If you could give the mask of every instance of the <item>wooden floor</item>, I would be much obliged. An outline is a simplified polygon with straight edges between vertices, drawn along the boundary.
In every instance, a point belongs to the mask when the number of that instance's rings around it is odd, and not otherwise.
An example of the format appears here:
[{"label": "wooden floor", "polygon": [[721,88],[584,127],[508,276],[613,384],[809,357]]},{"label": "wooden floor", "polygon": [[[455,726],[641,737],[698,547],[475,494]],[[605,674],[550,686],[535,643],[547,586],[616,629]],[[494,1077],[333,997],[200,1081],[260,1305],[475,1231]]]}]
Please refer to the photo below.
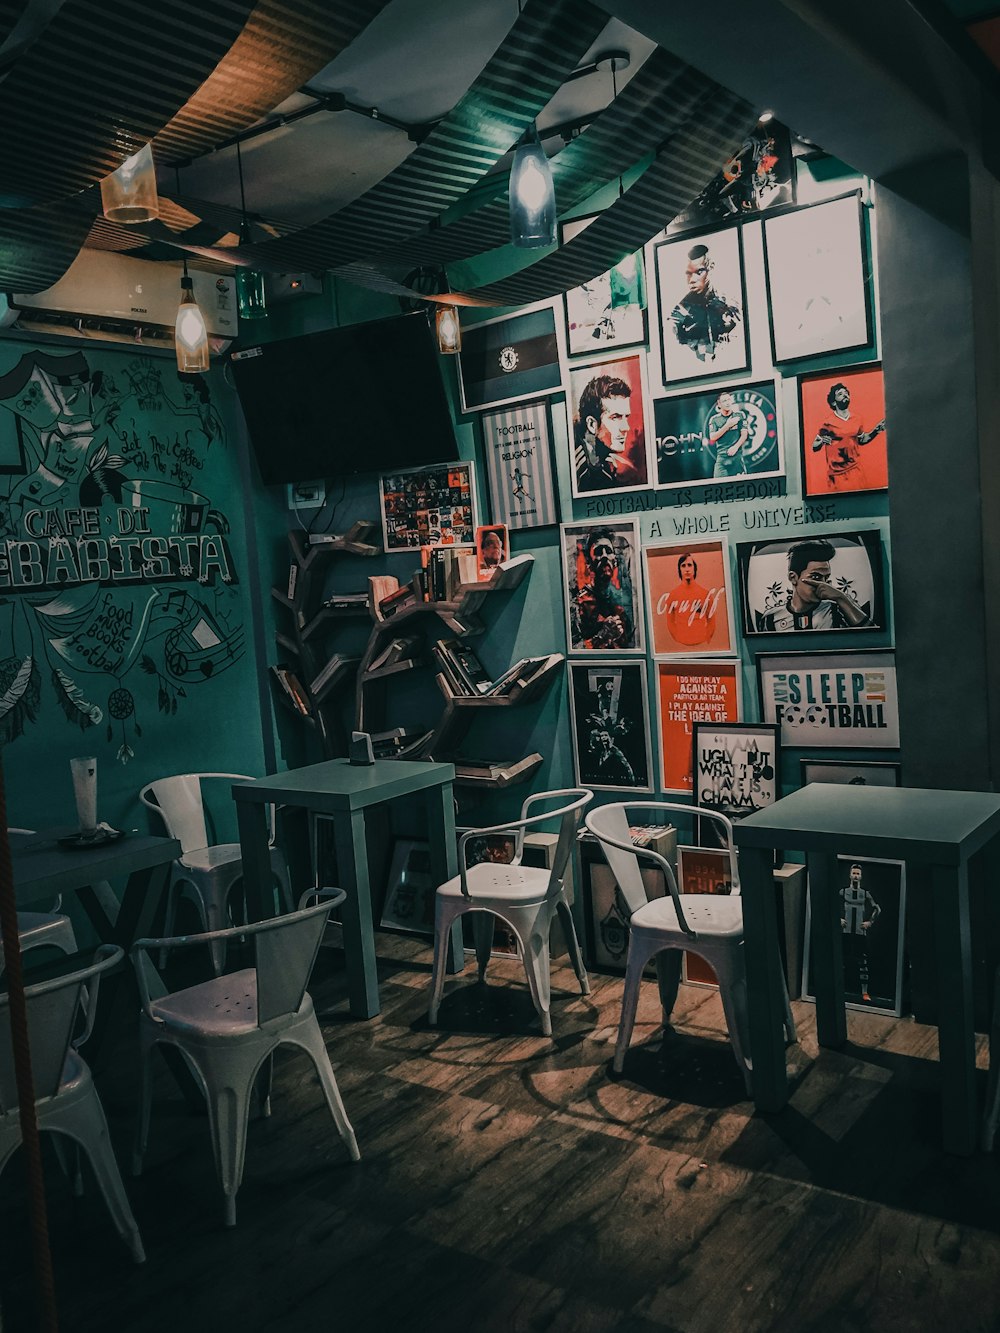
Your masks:
[{"label": "wooden floor", "polygon": [[[149,1255],[145,1267],[132,1266],[93,1188],[74,1200],[53,1159],[47,1159],[52,1242],[63,1333],[184,1333],[268,1330],[418,1331],[543,1330],[547,1333],[820,1331],[993,1330],[1000,1328],[1000,1158],[951,1159],[939,1151],[936,1032],[908,1021],[850,1014],[851,1045],[843,1052],[817,1052],[811,1005],[795,1004],[801,1044],[789,1052],[795,1083],[790,1107],[775,1117],[754,1116],[730,1053],[715,993],[683,986],[672,1033],[660,1040],[654,983],[646,985],[626,1072],[617,1082],[609,1074],[622,981],[598,976],[585,999],[563,966],[554,975],[554,1042],[541,1037],[516,962],[495,962],[486,988],[469,973],[449,986],[438,1031],[425,1025],[429,951],[422,943],[383,934],[379,942],[383,1014],[367,1024],[346,1018],[341,955],[324,950],[311,987],[318,1006],[336,1006],[323,1029],[364,1158],[350,1165],[304,1055],[288,1054],[277,1062],[273,1117],[252,1122],[236,1229],[224,1229],[204,1117],[187,1109],[165,1073],[160,1080],[146,1174],[126,1181]],[[20,1160],[0,1180],[0,1276],[4,1333],[34,1329]],[[120,1162],[128,1164],[135,1050],[124,1029],[99,1080]]]}]

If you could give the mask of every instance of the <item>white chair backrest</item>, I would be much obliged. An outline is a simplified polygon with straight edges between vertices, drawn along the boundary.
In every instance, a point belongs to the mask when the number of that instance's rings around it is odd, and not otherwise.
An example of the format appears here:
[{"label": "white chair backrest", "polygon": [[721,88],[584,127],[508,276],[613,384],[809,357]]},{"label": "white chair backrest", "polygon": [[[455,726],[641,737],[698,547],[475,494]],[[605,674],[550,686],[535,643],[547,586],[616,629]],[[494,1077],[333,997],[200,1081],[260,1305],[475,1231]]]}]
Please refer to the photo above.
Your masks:
[{"label": "white chair backrest", "polygon": [[[519,863],[522,855],[525,829],[558,820],[558,839],[550,870],[546,896],[551,897],[560,891],[567,864],[574,847],[583,810],[593,799],[593,792],[584,788],[572,788],[537,793],[527,798],[522,805],[520,818],[506,824],[473,829],[462,835],[459,842],[459,863],[462,892],[469,896],[465,848],[467,843],[486,834],[497,833],[512,833],[516,835],[515,862]],[[555,808],[531,815],[528,810],[540,804],[553,804]]]},{"label": "white chair backrest", "polygon": [[319,948],[330,911],[342,898],[327,898],[311,907],[267,920],[217,931],[162,939],[141,939],[132,946],[131,955],[136,968],[143,1008],[151,1015],[151,1001],[169,993],[152,963],[150,955],[164,947],[201,945],[212,942],[225,943],[252,938],[254,947],[259,1025],[296,1012],[301,1004]]},{"label": "white chair backrest", "polygon": [[641,873],[642,862],[658,865],[663,872],[668,891],[672,897],[680,926],[688,934],[694,933],[687,920],[673,870],[664,859],[650,849],[637,847],[633,844],[630,831],[630,820],[638,812],[672,813],[695,819],[705,818],[715,822],[722,828],[730,861],[733,894],[739,894],[740,888],[737,861],[731,821],[719,812],[702,807],[671,801],[610,803],[592,810],[586,817],[586,826],[600,840],[602,848],[631,913],[635,912],[648,901]]},{"label": "white chair backrest", "polygon": [[201,783],[203,779],[227,778],[238,781],[249,780],[246,775],[223,773],[189,773],[159,779],[147,785],[139,793],[141,802],[161,817],[170,836],[179,840],[184,854],[206,848],[209,842]]},{"label": "white chair backrest", "polygon": [[[25,988],[28,1032],[34,1088],[36,1100],[54,1095],[59,1087],[69,1048],[73,1041],[78,1012],[83,1004],[86,1020],[86,1028],[76,1039],[77,1045],[88,1035],[99,986],[99,975],[119,962],[124,952],[119,946],[104,945],[98,949],[94,962],[87,967]],[[9,994],[0,995],[0,1114],[5,1114],[18,1106],[9,1015]]]}]

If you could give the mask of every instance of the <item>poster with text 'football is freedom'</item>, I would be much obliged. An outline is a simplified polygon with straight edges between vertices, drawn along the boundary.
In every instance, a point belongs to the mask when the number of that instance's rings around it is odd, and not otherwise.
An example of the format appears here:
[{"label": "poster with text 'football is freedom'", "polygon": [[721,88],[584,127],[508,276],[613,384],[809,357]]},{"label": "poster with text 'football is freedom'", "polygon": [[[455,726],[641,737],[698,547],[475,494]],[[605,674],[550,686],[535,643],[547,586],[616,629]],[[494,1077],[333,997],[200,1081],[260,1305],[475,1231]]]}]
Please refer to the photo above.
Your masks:
[{"label": "poster with text 'football is freedom'", "polygon": [[702,661],[693,662],[670,661],[657,663],[657,695],[661,749],[663,791],[690,795],[693,790],[693,726],[699,722],[718,723],[739,721],[739,697],[738,664],[734,661]]}]

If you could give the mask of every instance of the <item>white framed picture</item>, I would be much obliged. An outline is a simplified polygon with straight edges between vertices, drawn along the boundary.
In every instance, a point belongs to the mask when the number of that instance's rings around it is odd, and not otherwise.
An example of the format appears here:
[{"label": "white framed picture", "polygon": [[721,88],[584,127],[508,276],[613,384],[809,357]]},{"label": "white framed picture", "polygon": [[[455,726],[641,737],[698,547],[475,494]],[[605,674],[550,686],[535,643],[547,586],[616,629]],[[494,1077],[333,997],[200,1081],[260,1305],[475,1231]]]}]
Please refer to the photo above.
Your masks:
[{"label": "white framed picture", "polygon": [[[640,251],[624,258],[609,270],[564,294],[566,321],[567,350],[568,356],[588,356],[610,349],[617,349],[645,343],[647,334],[643,255]],[[565,221],[561,228],[561,244],[565,244],[586,229],[600,213]]]},{"label": "white framed picture", "polygon": [[662,383],[667,387],[687,380],[746,371],[750,368],[742,237],[738,226],[684,235],[657,243],[653,250],[659,315]]},{"label": "white framed picture", "polygon": [[805,748],[896,749],[900,743],[895,659],[893,650],[849,651],[802,654],[761,654],[756,658],[762,720],[779,725],[782,746]]},{"label": "white framed picture", "polygon": [[433,465],[381,474],[380,493],[384,548],[387,553],[426,546],[447,545],[474,546],[479,519],[474,465],[468,461]]},{"label": "white framed picture", "polygon": [[610,494],[649,488],[655,442],[651,437],[649,403],[645,352],[636,351],[611,355],[569,366],[566,404],[568,433],[570,443],[572,492],[575,497]]},{"label": "white framed picture", "polygon": [[552,462],[549,405],[546,399],[483,412],[481,418],[483,441],[493,520],[506,525],[510,530],[555,525],[560,519]]},{"label": "white framed picture", "polygon": [[568,649],[571,654],[608,653],[637,653],[643,651],[643,638],[638,520],[616,518],[605,522],[564,524],[561,528],[564,594]]}]

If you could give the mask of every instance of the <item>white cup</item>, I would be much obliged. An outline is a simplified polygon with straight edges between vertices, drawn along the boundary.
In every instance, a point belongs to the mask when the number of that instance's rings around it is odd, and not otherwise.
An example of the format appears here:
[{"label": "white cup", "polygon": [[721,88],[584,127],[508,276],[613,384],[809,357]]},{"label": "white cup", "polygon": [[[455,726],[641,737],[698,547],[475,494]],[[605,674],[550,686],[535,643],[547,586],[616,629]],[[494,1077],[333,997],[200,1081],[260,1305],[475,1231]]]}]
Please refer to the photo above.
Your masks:
[{"label": "white cup", "polygon": [[96,833],[97,822],[96,813],[96,757],[82,757],[70,759],[70,765],[80,833],[85,836],[93,837]]}]

